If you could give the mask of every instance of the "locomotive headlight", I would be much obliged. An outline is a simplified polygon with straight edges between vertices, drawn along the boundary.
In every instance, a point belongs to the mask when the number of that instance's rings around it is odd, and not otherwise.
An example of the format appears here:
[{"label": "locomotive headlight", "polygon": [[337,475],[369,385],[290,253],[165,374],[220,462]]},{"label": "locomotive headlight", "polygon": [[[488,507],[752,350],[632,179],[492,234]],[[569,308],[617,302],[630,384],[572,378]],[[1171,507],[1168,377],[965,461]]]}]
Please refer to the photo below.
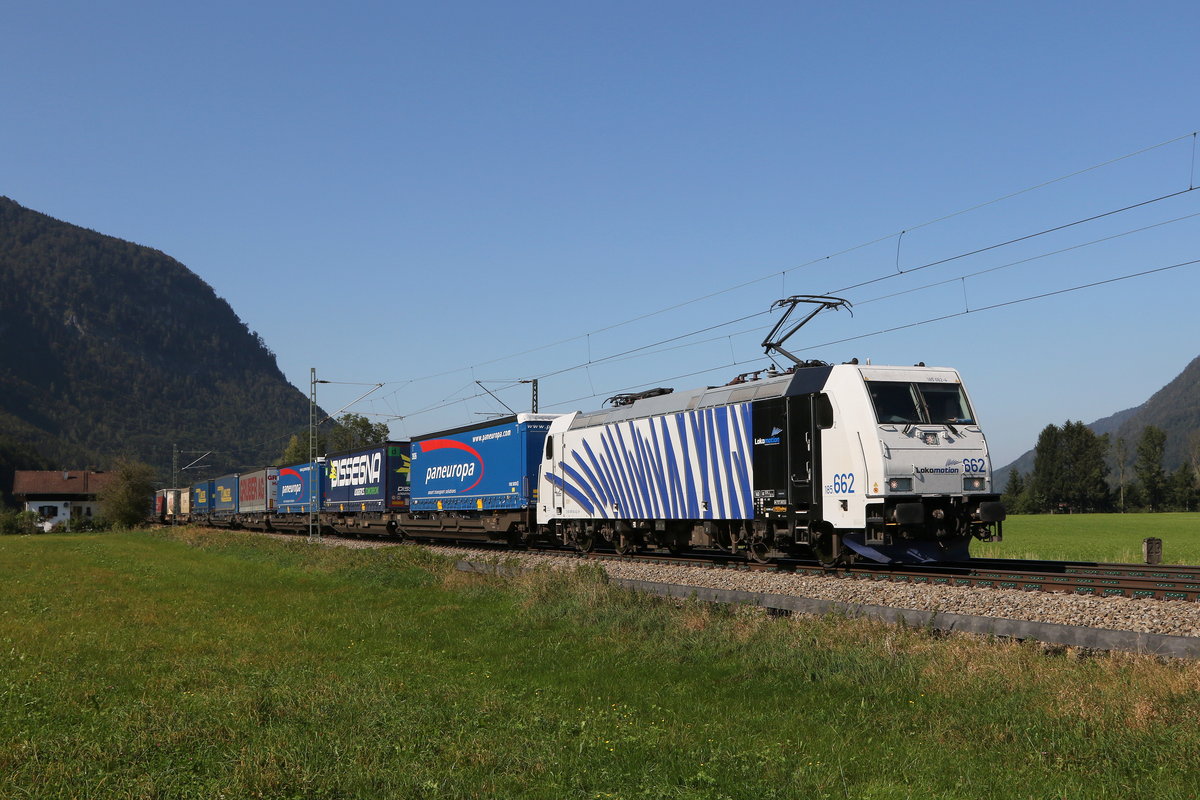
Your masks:
[{"label": "locomotive headlight", "polygon": [[913,488],[913,479],[904,477],[892,477],[887,480],[887,487],[889,491],[898,493],[911,492]]},{"label": "locomotive headlight", "polygon": [[963,488],[964,492],[983,491],[986,489],[986,482],[985,478],[978,476],[968,476],[963,478]]}]

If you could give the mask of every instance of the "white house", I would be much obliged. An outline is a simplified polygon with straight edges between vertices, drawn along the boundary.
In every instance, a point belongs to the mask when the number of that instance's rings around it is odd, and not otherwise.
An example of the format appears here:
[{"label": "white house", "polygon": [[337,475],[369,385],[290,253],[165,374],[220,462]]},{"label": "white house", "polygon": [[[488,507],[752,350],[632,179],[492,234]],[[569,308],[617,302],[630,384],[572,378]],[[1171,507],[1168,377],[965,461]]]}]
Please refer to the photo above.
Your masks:
[{"label": "white house", "polygon": [[47,531],[59,524],[67,525],[73,519],[88,519],[99,514],[98,492],[112,479],[112,473],[89,471],[19,471],[14,472],[13,497],[27,510],[38,514],[43,528]]}]

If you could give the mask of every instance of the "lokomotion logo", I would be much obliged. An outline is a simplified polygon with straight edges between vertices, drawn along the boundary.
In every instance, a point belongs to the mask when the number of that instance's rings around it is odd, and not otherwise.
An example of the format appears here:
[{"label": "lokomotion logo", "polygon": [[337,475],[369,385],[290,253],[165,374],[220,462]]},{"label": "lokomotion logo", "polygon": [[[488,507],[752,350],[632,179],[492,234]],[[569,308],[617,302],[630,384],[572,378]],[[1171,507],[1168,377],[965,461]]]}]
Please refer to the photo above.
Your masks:
[{"label": "lokomotion logo", "polygon": [[[422,463],[418,473],[423,477],[427,487],[435,481],[439,482],[438,489],[456,494],[468,492],[481,482],[484,472],[484,459],[474,448],[464,443],[450,439],[425,440],[419,444]],[[428,464],[430,460],[435,461],[433,465]],[[431,459],[429,454],[436,454]]]}]

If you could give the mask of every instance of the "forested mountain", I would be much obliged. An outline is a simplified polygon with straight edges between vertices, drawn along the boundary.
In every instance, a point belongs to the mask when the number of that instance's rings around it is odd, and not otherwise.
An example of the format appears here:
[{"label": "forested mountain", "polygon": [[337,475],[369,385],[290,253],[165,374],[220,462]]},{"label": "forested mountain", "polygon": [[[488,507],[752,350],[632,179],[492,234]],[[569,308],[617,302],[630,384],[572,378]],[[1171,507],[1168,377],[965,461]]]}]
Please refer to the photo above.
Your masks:
[{"label": "forested mountain", "polygon": [[[1200,430],[1200,357],[1196,357],[1179,375],[1140,406],[1121,411],[1087,425],[1098,435],[1109,434],[1110,444],[1108,463],[1116,465],[1116,440],[1123,438],[1127,444],[1127,466],[1132,464],[1138,442],[1144,429],[1152,424],[1166,432],[1166,443],[1163,460],[1164,467],[1169,472],[1188,461],[1187,448],[1191,432]],[[1013,462],[994,471],[997,484],[1002,489],[1012,468],[1025,475],[1032,472],[1034,461],[1034,450],[1029,450]],[[1047,420],[1046,424],[1062,424],[1062,420]]]},{"label": "forested mountain", "polygon": [[[216,471],[266,463],[277,457],[291,434],[308,425],[308,398],[285,379],[267,346],[201,278],[164,253],[62,222],[0,198],[0,469],[108,467],[119,456],[133,457],[155,466],[162,480],[169,481],[173,447],[220,451],[208,461]],[[0,488],[11,486],[11,475],[0,474]]]}]

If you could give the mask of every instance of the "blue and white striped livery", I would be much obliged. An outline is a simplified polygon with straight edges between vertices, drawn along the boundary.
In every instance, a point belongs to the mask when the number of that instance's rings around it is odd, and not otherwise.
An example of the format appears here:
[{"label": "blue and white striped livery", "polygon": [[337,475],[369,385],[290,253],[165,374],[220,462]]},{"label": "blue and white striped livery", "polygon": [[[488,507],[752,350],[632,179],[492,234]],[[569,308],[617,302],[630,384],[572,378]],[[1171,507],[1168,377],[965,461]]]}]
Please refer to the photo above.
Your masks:
[{"label": "blue and white striped livery", "polygon": [[571,414],[552,427],[560,431],[548,447],[556,456],[543,462],[541,501],[552,508],[556,518],[697,520],[754,518],[751,407],[750,402],[623,421],[570,430]]}]

